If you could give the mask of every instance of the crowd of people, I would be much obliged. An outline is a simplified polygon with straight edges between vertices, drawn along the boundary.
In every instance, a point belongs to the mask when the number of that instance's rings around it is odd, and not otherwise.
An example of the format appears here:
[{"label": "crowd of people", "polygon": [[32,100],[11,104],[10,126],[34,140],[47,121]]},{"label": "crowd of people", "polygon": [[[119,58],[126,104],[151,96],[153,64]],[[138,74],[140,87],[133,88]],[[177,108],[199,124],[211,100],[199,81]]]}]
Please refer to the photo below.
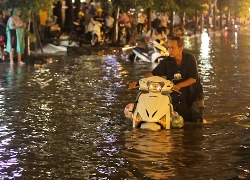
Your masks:
[{"label": "crowd of people", "polygon": [[[163,34],[164,38],[168,33],[168,29],[167,29],[169,21],[167,12],[159,13],[152,11],[151,18],[152,29],[150,29],[152,33],[147,32],[148,26],[148,19],[146,14],[144,10],[136,11],[120,11],[119,16],[117,20],[119,28],[118,37],[118,43],[124,40],[122,34],[125,34],[125,45],[131,45],[136,44],[136,34],[143,35],[149,34],[147,35],[155,34],[155,32],[159,34]],[[114,25],[115,18],[112,13],[108,10],[104,9],[94,2],[90,2],[89,4],[85,3],[81,7],[79,12],[77,12],[76,18],[73,20],[79,25],[74,28],[79,36],[84,34],[87,42],[89,43],[91,39],[91,31],[89,25],[92,19],[101,23],[102,24],[101,31],[104,36],[103,37],[106,42],[112,42],[113,39]],[[179,24],[179,19],[176,18],[175,24]]]},{"label": "crowd of people", "polygon": [[[147,32],[148,19],[146,14],[143,10],[137,11],[128,11],[120,12],[117,21],[119,26],[118,39],[118,43],[124,42],[124,38],[126,45],[132,45],[136,44],[136,38],[135,38],[137,34],[145,35],[145,42],[150,46],[150,42],[156,38],[166,40],[168,19],[168,16],[166,12],[160,14],[152,13],[151,16],[152,29]],[[101,28],[100,28],[103,40],[107,43],[111,43],[114,38],[113,37],[115,17],[110,13],[113,13],[108,10],[104,9],[98,4],[92,1],[88,4],[84,3],[80,9],[76,14],[72,24],[74,23],[74,29],[79,37],[81,36],[84,37],[86,44],[90,43],[92,36],[91,31],[89,26],[92,19],[93,20],[101,23]],[[23,65],[22,59],[22,55],[24,52],[24,37],[25,23],[23,23],[20,17],[20,8],[17,12],[16,8],[12,11],[12,15],[5,19],[3,12],[0,11],[0,36],[3,37],[6,44],[6,49],[9,54],[10,62],[13,63],[14,56],[14,52],[16,52],[18,57],[18,63]],[[54,16],[46,10],[46,6],[42,6],[42,7],[39,13],[39,28],[40,38],[43,39],[50,38],[51,28],[56,22],[56,20]],[[124,37],[123,34],[125,34],[125,38]]]},{"label": "crowd of people", "polygon": [[[135,43],[135,34],[145,34],[145,42],[148,46],[149,50],[152,41],[159,39],[168,45],[169,56],[165,58],[149,73],[145,75],[145,77],[156,76],[167,76],[167,79],[174,79],[176,74],[180,74],[182,78],[175,81],[173,89],[177,91],[181,91],[181,94],[176,93],[172,93],[172,98],[174,109],[187,121],[203,122],[204,100],[204,95],[197,68],[196,59],[192,54],[184,52],[183,51],[184,46],[183,41],[180,37],[174,37],[167,39],[167,31],[168,17],[166,12],[160,14],[152,15],[151,22],[152,29],[146,32],[147,26],[147,17],[143,10],[139,12],[140,13],[127,11],[120,14],[119,18],[117,19],[118,23],[126,29],[126,44],[131,44]],[[22,61],[22,55],[24,52],[25,45],[24,36],[24,31],[26,27],[20,17],[22,11],[16,7],[7,21],[3,18],[3,14],[0,10],[0,36],[5,37],[6,46],[6,50],[9,54],[10,64],[14,64],[14,53],[17,53],[18,64],[20,65],[24,64]],[[114,17],[108,12],[99,7],[97,8],[94,2],[90,2],[90,6],[86,6],[77,13],[76,19],[74,19],[75,29],[80,37],[83,33],[89,41],[91,37],[91,33],[89,31],[89,25],[91,21],[98,21],[101,25],[101,31],[106,32],[106,40],[111,42],[114,28]],[[40,29],[41,37],[44,37],[46,22],[48,18],[45,8],[39,12],[40,18]],[[132,89],[138,82],[133,82],[128,86]],[[178,22],[178,16],[174,19]]]}]

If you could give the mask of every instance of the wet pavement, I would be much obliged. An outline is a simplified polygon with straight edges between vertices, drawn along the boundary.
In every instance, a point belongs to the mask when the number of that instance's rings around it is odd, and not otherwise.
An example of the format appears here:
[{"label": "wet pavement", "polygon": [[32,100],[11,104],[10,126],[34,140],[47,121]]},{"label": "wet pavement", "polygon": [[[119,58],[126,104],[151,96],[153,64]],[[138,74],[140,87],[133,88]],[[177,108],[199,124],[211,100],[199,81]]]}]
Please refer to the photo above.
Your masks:
[{"label": "wet pavement", "polygon": [[238,33],[228,32],[209,34],[205,33],[200,36],[185,38],[186,50],[193,53],[197,57],[198,65],[206,95],[205,108],[205,114],[206,124],[186,123],[183,129],[174,129],[157,132],[145,131],[132,129],[131,123],[124,117],[123,110],[127,104],[134,101],[137,94],[137,90],[127,90],[127,86],[130,81],[137,80],[157,64],[131,62],[121,58],[118,53],[119,49],[84,49],[70,48],[67,53],[53,55],[52,62],[41,66],[27,64],[23,66],[11,65],[5,62],[0,64],[0,178],[5,179],[120,179],[174,179],[250,179],[250,141],[249,134],[250,122],[249,117],[250,105],[249,101],[250,57],[249,49],[250,43],[250,30],[245,29]]}]

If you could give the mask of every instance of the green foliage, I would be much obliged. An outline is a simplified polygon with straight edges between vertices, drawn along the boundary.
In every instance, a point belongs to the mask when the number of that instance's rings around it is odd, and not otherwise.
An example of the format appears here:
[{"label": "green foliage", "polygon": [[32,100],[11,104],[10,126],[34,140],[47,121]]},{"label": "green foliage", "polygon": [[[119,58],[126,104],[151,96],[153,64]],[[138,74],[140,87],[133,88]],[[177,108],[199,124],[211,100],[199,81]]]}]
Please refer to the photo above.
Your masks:
[{"label": "green foliage", "polygon": [[156,0],[155,1],[153,8],[158,12],[171,11],[178,11],[180,10],[178,5],[176,4],[174,0],[160,0],[156,1]]},{"label": "green foliage", "polygon": [[36,38],[35,34],[31,33],[31,32],[27,30],[25,31],[26,35],[30,37],[30,42],[36,42]]},{"label": "green foliage", "polygon": [[28,19],[29,17],[29,11],[32,11],[38,14],[41,9],[45,6],[47,10],[51,10],[53,3],[54,3],[61,0],[7,0],[9,1],[5,1],[1,3],[0,2],[2,10],[7,9],[12,9],[16,7],[19,7],[21,9],[22,13],[22,17],[24,17],[24,21]]}]

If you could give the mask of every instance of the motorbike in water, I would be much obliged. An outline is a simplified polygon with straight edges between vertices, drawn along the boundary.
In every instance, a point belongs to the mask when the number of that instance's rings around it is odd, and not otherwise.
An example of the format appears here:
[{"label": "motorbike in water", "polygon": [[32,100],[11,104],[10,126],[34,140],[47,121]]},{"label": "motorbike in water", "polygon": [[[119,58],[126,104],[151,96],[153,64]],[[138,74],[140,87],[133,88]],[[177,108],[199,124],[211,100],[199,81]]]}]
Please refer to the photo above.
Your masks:
[{"label": "motorbike in water", "polygon": [[135,103],[130,103],[125,107],[124,112],[126,118],[131,119],[134,128],[147,129],[156,131],[162,129],[180,128],[184,126],[184,121],[182,117],[176,112],[175,112],[171,103],[171,98],[170,94],[172,90],[174,84],[172,81],[164,79],[163,77],[156,76],[152,76],[152,77],[140,79],[139,84],[139,88],[140,92],[137,96]]},{"label": "motorbike in water", "polygon": [[161,44],[160,40],[156,40],[152,42],[151,42],[153,46],[153,53],[149,54],[147,51],[142,48],[140,48],[136,46],[130,46],[122,48],[123,51],[125,51],[129,49],[132,49],[132,53],[129,55],[128,59],[131,61],[137,61],[152,62],[157,63],[165,57],[169,55],[169,53],[165,47]]}]

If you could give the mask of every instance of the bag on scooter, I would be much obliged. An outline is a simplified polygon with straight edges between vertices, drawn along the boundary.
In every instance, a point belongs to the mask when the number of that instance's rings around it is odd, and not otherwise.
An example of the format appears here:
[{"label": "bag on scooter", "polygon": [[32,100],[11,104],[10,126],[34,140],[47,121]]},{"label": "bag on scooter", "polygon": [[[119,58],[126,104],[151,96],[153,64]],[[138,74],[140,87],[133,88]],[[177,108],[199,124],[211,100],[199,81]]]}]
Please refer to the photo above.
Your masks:
[{"label": "bag on scooter", "polygon": [[183,117],[178,114],[177,112],[173,112],[172,115],[172,122],[171,123],[172,127],[176,128],[180,128],[183,127],[184,123],[184,121]]}]

